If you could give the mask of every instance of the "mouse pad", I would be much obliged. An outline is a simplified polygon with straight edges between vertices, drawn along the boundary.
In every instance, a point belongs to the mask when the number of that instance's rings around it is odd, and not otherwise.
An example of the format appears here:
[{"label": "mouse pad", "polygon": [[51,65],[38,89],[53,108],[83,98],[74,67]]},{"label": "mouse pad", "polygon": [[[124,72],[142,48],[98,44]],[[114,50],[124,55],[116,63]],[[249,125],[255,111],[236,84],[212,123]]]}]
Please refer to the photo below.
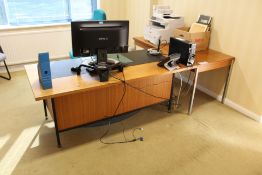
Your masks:
[{"label": "mouse pad", "polygon": [[129,59],[133,61],[127,65],[130,66],[142,64],[154,62],[158,62],[163,59],[165,58],[161,55],[155,56],[148,54],[146,50],[136,50],[138,51],[133,51],[126,53],[122,53],[122,55],[123,55]]},{"label": "mouse pad", "polygon": [[[85,61],[90,62],[96,61],[96,58],[94,57],[83,57],[81,58],[69,59],[65,60],[55,61],[50,62],[51,72],[52,79],[66,77],[75,75],[76,73],[71,71],[71,68],[79,66],[81,63]],[[108,58],[114,59],[119,61],[127,65],[132,62],[133,61],[129,59],[121,54],[108,54]],[[84,67],[83,67],[81,71],[81,74],[85,74],[88,73]]]}]

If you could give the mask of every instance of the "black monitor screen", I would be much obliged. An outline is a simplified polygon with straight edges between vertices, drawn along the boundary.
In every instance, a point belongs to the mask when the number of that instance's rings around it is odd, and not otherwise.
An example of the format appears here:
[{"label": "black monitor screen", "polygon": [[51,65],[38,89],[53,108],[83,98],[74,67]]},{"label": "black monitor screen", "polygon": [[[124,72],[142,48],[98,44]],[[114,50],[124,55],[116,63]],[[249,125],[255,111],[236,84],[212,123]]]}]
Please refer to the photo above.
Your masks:
[{"label": "black monitor screen", "polygon": [[129,21],[76,21],[71,23],[72,40],[73,54],[76,57],[95,55],[97,55],[99,51],[103,50],[107,53],[118,53],[127,52],[128,50],[129,25]]}]

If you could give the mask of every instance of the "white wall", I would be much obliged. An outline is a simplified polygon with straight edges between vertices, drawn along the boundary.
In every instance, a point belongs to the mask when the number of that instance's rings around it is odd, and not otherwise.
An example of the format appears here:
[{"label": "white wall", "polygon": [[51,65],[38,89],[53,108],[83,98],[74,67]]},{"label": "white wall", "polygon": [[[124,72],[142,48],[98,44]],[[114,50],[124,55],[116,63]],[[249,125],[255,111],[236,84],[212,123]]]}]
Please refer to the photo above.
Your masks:
[{"label": "white wall", "polygon": [[[176,13],[183,15],[188,25],[195,21],[199,14],[203,13],[213,17],[211,37],[210,48],[229,54],[236,57],[236,60],[234,65],[228,92],[228,99],[237,104],[258,115],[262,116],[262,76],[261,78],[262,72],[260,66],[262,63],[261,54],[262,32],[262,0],[237,0],[239,1],[230,0],[158,0],[159,3],[169,5],[174,9]],[[225,75],[225,71],[222,70],[205,73],[200,75],[200,84],[204,87],[218,94],[222,91]]]}]

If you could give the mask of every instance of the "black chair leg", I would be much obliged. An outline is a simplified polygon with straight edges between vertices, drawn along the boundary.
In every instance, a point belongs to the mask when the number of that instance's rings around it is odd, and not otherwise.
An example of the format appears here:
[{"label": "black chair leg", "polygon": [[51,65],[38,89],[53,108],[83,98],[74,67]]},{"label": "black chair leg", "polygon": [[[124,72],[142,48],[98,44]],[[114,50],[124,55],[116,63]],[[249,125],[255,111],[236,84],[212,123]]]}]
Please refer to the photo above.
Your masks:
[{"label": "black chair leg", "polygon": [[11,76],[9,70],[5,61],[4,62],[4,63],[6,70],[8,74],[8,77],[0,76],[2,78],[6,79],[7,80],[11,80]]}]

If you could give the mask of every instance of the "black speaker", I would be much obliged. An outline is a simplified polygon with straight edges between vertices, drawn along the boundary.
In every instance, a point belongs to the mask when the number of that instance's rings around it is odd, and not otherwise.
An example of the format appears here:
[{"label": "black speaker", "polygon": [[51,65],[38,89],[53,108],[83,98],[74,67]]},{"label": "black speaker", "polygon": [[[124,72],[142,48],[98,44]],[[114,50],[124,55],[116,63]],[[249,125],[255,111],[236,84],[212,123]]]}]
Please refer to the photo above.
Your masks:
[{"label": "black speaker", "polygon": [[109,80],[109,73],[110,69],[107,64],[102,62],[103,63],[99,63],[96,67],[96,70],[99,76],[100,80],[100,82],[105,82]]}]

